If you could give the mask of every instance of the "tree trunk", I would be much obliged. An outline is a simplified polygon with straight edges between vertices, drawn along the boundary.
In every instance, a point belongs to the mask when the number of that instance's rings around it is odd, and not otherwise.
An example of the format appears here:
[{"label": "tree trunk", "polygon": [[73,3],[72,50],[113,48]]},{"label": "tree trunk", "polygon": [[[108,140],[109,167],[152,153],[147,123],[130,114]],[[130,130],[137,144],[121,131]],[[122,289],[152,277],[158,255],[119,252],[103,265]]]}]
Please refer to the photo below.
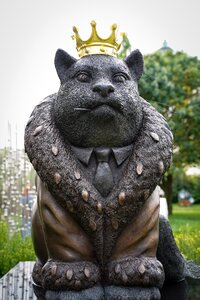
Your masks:
[{"label": "tree trunk", "polygon": [[173,183],[173,175],[171,174],[167,174],[169,175],[166,175],[163,179],[162,185],[161,186],[165,193],[165,196],[167,200],[168,208],[168,212],[170,216],[172,213],[172,199],[173,193],[172,195],[173,189],[172,191]]}]

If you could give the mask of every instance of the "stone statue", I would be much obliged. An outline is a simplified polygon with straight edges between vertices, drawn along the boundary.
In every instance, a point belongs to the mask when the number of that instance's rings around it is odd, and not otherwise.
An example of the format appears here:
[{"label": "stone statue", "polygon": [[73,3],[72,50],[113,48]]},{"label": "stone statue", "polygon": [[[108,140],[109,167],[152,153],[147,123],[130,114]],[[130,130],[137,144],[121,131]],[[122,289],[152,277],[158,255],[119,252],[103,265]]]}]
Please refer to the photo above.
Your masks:
[{"label": "stone statue", "polygon": [[165,299],[165,286],[173,283],[177,288],[181,285],[180,299],[186,299],[185,272],[185,263],[175,243],[169,224],[165,218],[159,218],[159,193],[157,187],[164,173],[170,167],[172,152],[172,134],[163,116],[159,113],[146,101],[139,96],[137,85],[143,71],[143,58],[138,50],[133,51],[123,62],[115,57],[118,47],[115,38],[116,25],[112,26],[112,35],[107,39],[101,39],[96,32],[96,23],[92,22],[92,35],[88,41],[82,41],[74,27],[79,54],[81,58],[77,60],[62,50],[58,50],[55,57],[55,66],[62,85],[57,93],[46,98],[33,111],[26,127],[25,138],[25,149],[37,173],[37,182],[38,200],[34,210],[32,222],[32,235],[35,252],[38,258],[33,271],[33,283],[38,299],[74,299],[78,300],[121,299],[144,300]]}]

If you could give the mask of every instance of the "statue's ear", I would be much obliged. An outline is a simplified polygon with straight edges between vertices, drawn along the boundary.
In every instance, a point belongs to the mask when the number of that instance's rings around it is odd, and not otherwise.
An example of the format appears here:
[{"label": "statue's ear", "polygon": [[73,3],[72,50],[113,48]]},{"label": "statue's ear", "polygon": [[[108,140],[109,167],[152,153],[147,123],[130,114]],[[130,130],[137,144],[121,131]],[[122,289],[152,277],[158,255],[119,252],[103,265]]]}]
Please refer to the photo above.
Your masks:
[{"label": "statue's ear", "polygon": [[68,53],[61,49],[58,49],[55,56],[55,67],[59,78],[62,84],[65,81],[66,77],[66,73],[68,69],[71,65],[77,61],[77,60],[68,54]]},{"label": "statue's ear", "polygon": [[144,65],[143,58],[143,57],[140,51],[138,49],[133,51],[132,51],[128,57],[124,60],[127,65],[128,66],[130,70],[132,75],[136,78],[137,82],[139,80],[143,72]]}]

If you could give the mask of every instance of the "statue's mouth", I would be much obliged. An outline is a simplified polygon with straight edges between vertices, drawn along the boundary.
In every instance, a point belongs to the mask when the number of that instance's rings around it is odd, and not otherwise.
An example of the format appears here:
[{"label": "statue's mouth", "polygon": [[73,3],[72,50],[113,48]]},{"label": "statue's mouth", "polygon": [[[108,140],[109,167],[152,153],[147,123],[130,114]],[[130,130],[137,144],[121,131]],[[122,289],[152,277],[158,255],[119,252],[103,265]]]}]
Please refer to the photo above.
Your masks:
[{"label": "statue's mouth", "polygon": [[75,106],[74,111],[83,112],[90,112],[97,109],[101,107],[106,108],[110,108],[119,112],[122,113],[123,109],[123,105],[117,101],[115,100],[114,102],[113,100],[111,101],[107,100],[109,101],[103,101],[99,102],[95,101],[90,104],[86,107],[76,107]]}]

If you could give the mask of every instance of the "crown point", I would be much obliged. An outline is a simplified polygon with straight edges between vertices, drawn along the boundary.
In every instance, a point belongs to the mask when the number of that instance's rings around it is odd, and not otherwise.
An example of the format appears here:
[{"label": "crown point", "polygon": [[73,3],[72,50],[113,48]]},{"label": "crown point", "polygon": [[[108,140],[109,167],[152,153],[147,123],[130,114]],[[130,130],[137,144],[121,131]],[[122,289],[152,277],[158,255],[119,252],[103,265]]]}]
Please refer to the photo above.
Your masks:
[{"label": "crown point", "polygon": [[73,29],[74,33],[78,33],[78,28],[75,26],[73,26]]},{"label": "crown point", "polygon": [[116,30],[117,28],[117,24],[115,22],[111,27],[112,30]]},{"label": "crown point", "polygon": [[91,26],[94,27],[96,26],[96,23],[93,19],[91,22]]}]

